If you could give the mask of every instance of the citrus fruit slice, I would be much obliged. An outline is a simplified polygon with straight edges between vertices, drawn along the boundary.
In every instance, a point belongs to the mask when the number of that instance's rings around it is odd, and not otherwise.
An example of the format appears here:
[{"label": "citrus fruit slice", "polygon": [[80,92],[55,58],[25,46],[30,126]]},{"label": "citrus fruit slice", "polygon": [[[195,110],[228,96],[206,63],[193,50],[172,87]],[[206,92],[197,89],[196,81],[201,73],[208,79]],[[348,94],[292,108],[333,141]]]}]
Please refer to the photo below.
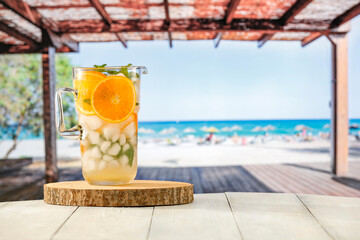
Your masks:
[{"label": "citrus fruit slice", "polygon": [[78,99],[75,101],[77,109],[82,113],[87,115],[91,115],[95,114],[92,107],[91,102],[92,95],[95,88],[98,84],[100,82],[104,79],[105,79],[106,75],[100,72],[92,71],[84,71],[79,73],[76,77],[74,81],[74,86],[76,90],[77,88],[78,94]]},{"label": "citrus fruit slice", "polygon": [[99,117],[108,122],[116,123],[121,122],[127,119],[134,111],[136,103],[136,94],[134,85],[130,79],[122,76],[108,76],[103,81],[98,84],[93,93],[92,100],[92,105],[95,112]]}]

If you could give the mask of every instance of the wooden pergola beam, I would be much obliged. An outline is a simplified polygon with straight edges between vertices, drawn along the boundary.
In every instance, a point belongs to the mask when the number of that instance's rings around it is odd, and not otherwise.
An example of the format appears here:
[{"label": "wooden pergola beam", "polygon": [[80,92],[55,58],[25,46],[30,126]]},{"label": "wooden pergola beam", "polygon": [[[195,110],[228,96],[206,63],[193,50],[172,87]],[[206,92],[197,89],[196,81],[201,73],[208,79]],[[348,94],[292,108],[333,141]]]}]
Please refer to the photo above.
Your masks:
[{"label": "wooden pergola beam", "polygon": [[101,20],[94,20],[62,21],[58,22],[59,30],[60,33],[83,33],[122,32],[158,32],[177,31],[181,32],[186,31],[214,31],[218,32],[225,31],[257,31],[269,33],[280,32],[315,32],[324,31],[329,28],[329,22],[323,20],[308,22],[310,21],[293,21],[291,26],[285,26],[280,25],[278,20],[270,19],[235,19],[229,24],[224,24],[223,20],[205,19],[172,19],[170,26],[166,20],[113,20],[110,30],[104,30],[105,23]]},{"label": "wooden pergola beam", "polygon": [[[170,26],[170,21],[169,6],[168,0],[164,0],[164,5],[165,15],[165,19],[166,23]],[[172,35],[170,31],[168,31],[168,35],[169,45],[171,49],[173,47],[172,40]]]},{"label": "wooden pergola beam", "polygon": [[341,15],[336,18],[331,22],[330,27],[331,29],[334,28],[338,27],[343,24],[347,22],[353,18],[360,14],[360,3],[351,8]]},{"label": "wooden pergola beam", "polygon": [[31,38],[25,35],[14,28],[10,27],[6,24],[2,22],[0,22],[0,31],[2,31],[15,38],[22,41],[28,45],[33,48],[37,48],[39,45],[40,44]]},{"label": "wooden pergola beam", "polygon": [[[113,23],[113,22],[110,16],[105,9],[104,4],[103,6],[99,0],[89,0],[89,1],[93,7],[94,7],[101,17],[106,26],[104,27],[107,27],[102,30],[110,29]],[[127,43],[126,39],[122,36],[120,32],[116,32],[114,33],[117,38],[122,44],[126,49],[127,47]]]},{"label": "wooden pergola beam", "polygon": [[332,81],[331,110],[331,148],[332,168],[332,172],[337,175],[345,175],[348,170],[348,136],[349,132],[348,103],[348,43],[347,34],[339,35],[328,34],[327,36],[331,43],[332,47]]},{"label": "wooden pergola beam", "polygon": [[226,24],[230,24],[232,22],[234,14],[238,5],[239,5],[240,1],[241,0],[231,0],[231,2],[230,2],[225,15],[225,22]]},{"label": "wooden pergola beam", "polygon": [[58,181],[58,172],[56,150],[56,140],[55,117],[55,74],[55,47],[49,47],[45,49],[42,55],[42,62],[43,84],[43,109],[44,129],[45,151],[45,175],[47,183],[52,182]]},{"label": "wooden pergola beam", "polygon": [[214,39],[214,46],[216,49],[219,45],[223,35],[223,32],[218,32],[220,33],[217,33],[216,37]]},{"label": "wooden pergola beam", "polygon": [[301,46],[304,47],[316,40],[322,36],[323,36],[323,33],[321,32],[316,32],[314,33],[313,33],[306,37],[301,41]]},{"label": "wooden pergola beam", "polygon": [[280,24],[284,26],[292,21],[299,12],[303,10],[306,6],[312,2],[312,0],[297,0],[284,14],[279,20]]},{"label": "wooden pergola beam", "polygon": [[266,33],[262,35],[258,40],[258,48],[261,48],[266,42],[272,38],[275,33]]},{"label": "wooden pergola beam", "polygon": [[[295,16],[302,10],[310,3],[313,1],[311,0],[298,0],[288,9],[278,21],[280,26],[285,26],[289,23],[294,20]],[[266,33],[261,36],[258,41],[258,48],[262,47],[265,43],[273,37],[274,33]]]},{"label": "wooden pergola beam", "polygon": [[121,34],[122,33],[115,33],[115,34],[117,38],[122,44],[126,49],[127,47],[127,42]]},{"label": "wooden pergola beam", "polygon": [[112,22],[112,20],[110,16],[106,11],[104,7],[100,2],[99,0],[89,0],[89,1],[91,4],[96,10],[102,18],[105,23],[109,26],[111,26]]},{"label": "wooden pergola beam", "polygon": [[[40,48],[32,48],[28,45],[16,45],[0,44],[0,54],[15,54],[26,53],[24,54],[31,53],[42,53],[44,49]],[[56,53],[74,52],[74,50],[66,46],[62,46],[62,47],[56,49]]]},{"label": "wooden pergola beam", "polygon": [[22,0],[0,0],[0,1],[4,6],[13,11],[36,26],[40,28],[45,28],[55,32],[59,31],[58,30],[57,25],[52,21],[48,19],[43,18],[39,12],[35,9],[30,7],[27,3]]},{"label": "wooden pergola beam", "polygon": [[[44,18],[37,10],[30,7],[27,3],[22,0],[0,0],[1,3],[7,8],[13,11],[34,25],[42,30],[42,35],[43,39],[46,39],[47,43],[56,47],[59,48],[64,45],[70,48],[74,47],[74,43],[71,41],[68,42],[55,32],[58,32],[59,28],[52,20]],[[46,47],[43,42],[41,47]],[[76,47],[73,51],[77,51]]]}]

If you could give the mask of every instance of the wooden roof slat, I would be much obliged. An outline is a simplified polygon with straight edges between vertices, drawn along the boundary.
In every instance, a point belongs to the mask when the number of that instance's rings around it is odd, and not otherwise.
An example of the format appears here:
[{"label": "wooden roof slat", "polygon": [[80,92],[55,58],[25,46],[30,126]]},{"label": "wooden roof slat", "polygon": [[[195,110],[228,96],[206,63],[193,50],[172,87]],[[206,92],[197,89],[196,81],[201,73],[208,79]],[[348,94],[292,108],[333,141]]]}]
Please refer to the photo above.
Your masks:
[{"label": "wooden roof slat", "polygon": [[[164,4],[165,16],[165,20],[168,25],[172,24],[170,22],[169,6],[169,4],[168,0],[164,0]],[[172,40],[172,36],[170,31],[168,31],[168,36],[170,49],[171,48],[173,47]]]},{"label": "wooden roof slat", "polygon": [[332,21],[330,25],[330,28],[334,28],[338,27],[342,24],[346,23],[347,22],[353,18],[360,14],[360,3],[359,3],[348,10],[344,13],[339,16]]},{"label": "wooden roof slat", "polygon": [[115,34],[117,38],[122,44],[126,49],[127,47],[127,42],[125,38],[120,34],[122,33],[115,33]]},{"label": "wooden roof slat", "polygon": [[[102,19],[106,25],[107,29],[111,27],[113,22],[110,16],[106,11],[104,7],[99,0],[89,0],[92,5],[96,10],[102,18]],[[116,32],[118,33],[114,33],[116,37],[122,44],[126,49],[127,47],[127,42],[125,38],[120,33]]]},{"label": "wooden roof slat", "polygon": [[307,21],[298,21],[290,27],[284,28],[276,19],[235,19],[229,24],[224,24],[223,20],[209,19],[172,19],[170,27],[165,20],[114,20],[111,27],[108,31],[104,31],[104,25],[103,21],[97,20],[64,21],[58,22],[59,30],[60,33],[90,33],[113,32],[132,32],[181,31],[259,31],[270,32],[287,31],[316,32],[328,29],[329,25],[328,21],[313,21],[312,23]]},{"label": "wooden roof slat", "polygon": [[228,24],[232,22],[234,14],[238,5],[239,5],[240,1],[241,0],[231,0],[229,4],[228,8],[225,15],[225,23]]},{"label": "wooden roof slat", "polygon": [[216,49],[219,45],[223,35],[223,32],[218,32],[220,33],[217,33],[216,37],[214,39],[214,46]]},{"label": "wooden roof slat", "polygon": [[111,26],[112,22],[110,15],[107,13],[104,7],[100,2],[99,0],[89,0],[89,1],[91,4],[96,10],[102,18],[105,23],[109,26]]},{"label": "wooden roof slat", "polygon": [[316,32],[318,33],[313,33],[308,36],[309,37],[304,38],[301,42],[302,47],[304,47],[311,43],[319,38],[324,34],[320,32]]},{"label": "wooden roof slat", "polygon": [[[302,10],[309,4],[313,1],[311,0],[297,0],[294,5],[287,10],[279,20],[279,24],[282,26],[284,26],[293,20],[298,13]],[[274,36],[274,33],[269,33],[271,34],[263,34],[261,38],[258,41],[258,48],[262,47],[264,44]]]},{"label": "wooden roof slat", "polygon": [[260,48],[269,40],[273,37],[274,33],[266,33],[265,35],[264,33],[258,41],[258,48]]},{"label": "wooden roof slat", "polygon": [[24,42],[30,46],[34,48],[38,46],[40,44],[36,42],[36,41],[20,32],[14,28],[10,27],[6,24],[2,22],[0,22],[0,30],[6,33],[11,36],[15,37],[15,38]]},{"label": "wooden roof slat", "polygon": [[40,28],[46,28],[56,32],[58,31],[56,24],[52,21],[48,19],[43,18],[39,12],[35,9],[30,7],[27,3],[22,0],[1,0],[0,2],[6,7],[11,10],[15,12],[19,15],[35,25],[36,26]]},{"label": "wooden roof slat", "polygon": [[284,15],[279,19],[281,25],[283,25],[283,26],[292,21],[299,12],[303,10],[306,6],[312,2],[314,0],[297,0],[290,8],[290,9],[286,11]]},{"label": "wooden roof slat", "polygon": [[[75,45],[71,42],[67,42],[54,32],[52,31],[58,31],[57,25],[52,21],[48,19],[42,17],[40,13],[36,10],[30,7],[27,3],[22,0],[1,0],[2,4],[19,15],[32,23],[41,29],[43,34],[47,34],[42,36],[43,39],[51,40],[50,44],[57,45],[57,48],[64,44],[70,48]],[[29,44],[32,48],[34,46]]]}]

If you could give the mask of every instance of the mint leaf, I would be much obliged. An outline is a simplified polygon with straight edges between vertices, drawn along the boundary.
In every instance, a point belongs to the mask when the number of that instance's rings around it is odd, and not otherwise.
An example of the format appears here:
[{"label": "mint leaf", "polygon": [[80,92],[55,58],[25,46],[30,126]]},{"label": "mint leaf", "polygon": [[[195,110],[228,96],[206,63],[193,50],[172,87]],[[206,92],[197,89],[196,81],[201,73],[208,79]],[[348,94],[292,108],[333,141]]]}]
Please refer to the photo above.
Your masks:
[{"label": "mint leaf", "polygon": [[136,105],[137,106],[140,104],[137,102]]},{"label": "mint leaf", "polygon": [[100,65],[94,65],[95,68],[102,68],[106,67],[107,64],[104,64]]},{"label": "mint leaf", "polygon": [[91,105],[91,102],[89,98],[85,99],[83,99],[83,102],[87,104]]},{"label": "mint leaf", "polygon": [[124,154],[128,157],[129,161],[128,163],[130,167],[133,165],[134,153],[134,149],[132,145],[128,142],[128,143],[130,147],[130,148],[123,153]]},{"label": "mint leaf", "polygon": [[124,75],[124,76],[131,79],[134,75],[138,78],[139,78],[139,75],[136,73],[129,73],[128,70],[129,67],[133,65],[131,64],[124,66],[123,65],[119,71],[105,69],[101,69],[104,68],[108,65],[107,64],[103,64],[101,65],[94,65],[94,71],[103,72],[105,72],[109,74],[110,75],[115,75],[119,73],[125,74]]}]

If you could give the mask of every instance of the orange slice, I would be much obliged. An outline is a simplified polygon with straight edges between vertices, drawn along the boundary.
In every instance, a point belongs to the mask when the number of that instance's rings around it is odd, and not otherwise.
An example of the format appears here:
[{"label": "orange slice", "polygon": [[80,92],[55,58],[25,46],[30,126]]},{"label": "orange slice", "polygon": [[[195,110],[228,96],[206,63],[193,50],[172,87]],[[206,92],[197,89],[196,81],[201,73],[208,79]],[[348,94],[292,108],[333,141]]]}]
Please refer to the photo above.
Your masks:
[{"label": "orange slice", "polygon": [[92,105],[95,112],[99,117],[108,122],[116,123],[121,122],[127,119],[134,111],[136,103],[136,94],[134,85],[130,79],[122,76],[108,76],[103,81],[98,84],[93,93],[92,100]]},{"label": "orange slice", "polygon": [[91,104],[91,99],[95,88],[98,84],[100,82],[104,79],[105,79],[106,75],[100,72],[94,71],[85,71],[79,73],[74,81],[74,86],[76,90],[77,88],[78,94],[78,98],[75,103],[78,110],[82,113],[87,115],[91,115],[95,114]]}]

